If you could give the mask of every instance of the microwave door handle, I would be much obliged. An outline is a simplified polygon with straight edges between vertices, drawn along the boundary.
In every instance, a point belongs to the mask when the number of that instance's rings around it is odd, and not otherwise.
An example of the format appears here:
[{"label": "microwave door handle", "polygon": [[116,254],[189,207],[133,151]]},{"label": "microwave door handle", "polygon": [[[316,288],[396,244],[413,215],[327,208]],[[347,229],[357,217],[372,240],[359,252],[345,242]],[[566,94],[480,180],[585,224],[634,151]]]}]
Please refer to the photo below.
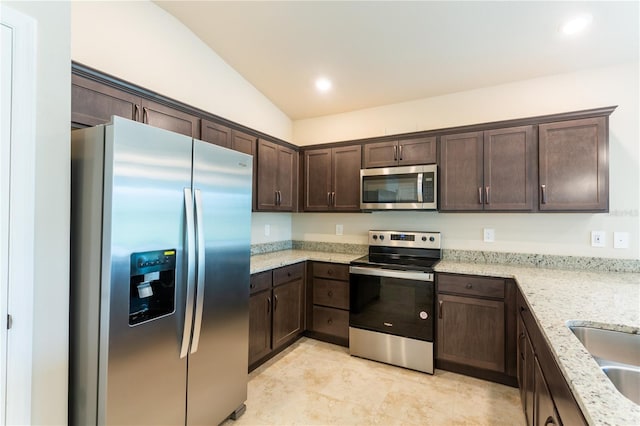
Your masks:
[{"label": "microwave door handle", "polygon": [[423,203],[423,173],[418,173],[417,176],[417,189],[418,201],[419,203]]}]

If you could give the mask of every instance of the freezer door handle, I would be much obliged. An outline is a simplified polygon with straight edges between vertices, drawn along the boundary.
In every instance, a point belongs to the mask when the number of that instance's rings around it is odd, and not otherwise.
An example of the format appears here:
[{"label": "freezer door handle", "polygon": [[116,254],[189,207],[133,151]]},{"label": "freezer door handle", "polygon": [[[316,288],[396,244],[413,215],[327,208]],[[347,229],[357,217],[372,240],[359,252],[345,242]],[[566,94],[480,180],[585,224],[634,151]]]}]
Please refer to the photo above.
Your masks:
[{"label": "freezer door handle", "polygon": [[198,348],[202,321],[204,297],[205,265],[205,245],[204,230],[202,208],[202,195],[200,189],[194,190],[195,202],[195,213],[196,221],[195,226],[196,230],[197,256],[196,280],[197,284],[196,289],[196,303],[193,335],[190,353],[192,354],[196,352]]},{"label": "freezer door handle", "polygon": [[184,324],[180,354],[180,358],[185,358],[188,354],[193,317],[193,312],[195,285],[196,261],[195,257],[196,253],[195,246],[195,229],[192,192],[190,188],[185,188],[184,193],[185,211],[187,231],[187,249],[185,253],[187,260],[187,279],[186,300]]}]

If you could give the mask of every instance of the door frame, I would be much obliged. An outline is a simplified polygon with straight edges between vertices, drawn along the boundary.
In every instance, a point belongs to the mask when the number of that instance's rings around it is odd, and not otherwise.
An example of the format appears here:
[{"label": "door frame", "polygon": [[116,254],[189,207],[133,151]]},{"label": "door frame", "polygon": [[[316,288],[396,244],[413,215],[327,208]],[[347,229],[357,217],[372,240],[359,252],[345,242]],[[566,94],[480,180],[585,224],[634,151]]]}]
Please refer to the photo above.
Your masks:
[{"label": "door frame", "polygon": [[[35,191],[36,104],[36,77],[37,24],[35,19],[0,3],[0,43],[11,43],[11,55],[3,54],[1,65],[3,72],[10,71],[10,79],[2,84],[1,90],[10,90],[10,102],[2,107],[0,126],[2,174],[0,183],[3,187],[2,196],[2,209],[0,222],[0,310],[0,424],[31,424],[31,419],[34,283]],[[1,98],[7,99],[6,92]],[[9,325],[9,313],[12,319]],[[5,39],[10,33],[10,40]]]}]

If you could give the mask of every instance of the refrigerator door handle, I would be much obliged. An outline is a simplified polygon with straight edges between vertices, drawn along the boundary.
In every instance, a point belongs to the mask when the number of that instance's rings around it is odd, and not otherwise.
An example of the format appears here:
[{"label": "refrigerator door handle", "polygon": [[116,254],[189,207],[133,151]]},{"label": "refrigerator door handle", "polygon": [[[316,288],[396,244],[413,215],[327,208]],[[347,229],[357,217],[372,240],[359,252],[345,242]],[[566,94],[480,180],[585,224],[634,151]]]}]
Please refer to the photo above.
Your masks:
[{"label": "refrigerator door handle", "polygon": [[193,312],[195,284],[196,261],[195,256],[196,252],[195,247],[195,230],[193,204],[192,192],[190,188],[185,188],[184,193],[185,211],[187,231],[187,248],[186,252],[187,260],[187,282],[184,324],[180,354],[180,358],[185,358],[188,354],[193,317]]},{"label": "refrigerator door handle", "polygon": [[196,283],[196,300],[195,311],[194,328],[190,354],[195,353],[198,349],[202,321],[204,297],[205,261],[205,245],[204,230],[202,210],[202,195],[200,189],[194,190],[195,202],[195,208],[197,243],[197,256],[198,260],[197,264]]}]

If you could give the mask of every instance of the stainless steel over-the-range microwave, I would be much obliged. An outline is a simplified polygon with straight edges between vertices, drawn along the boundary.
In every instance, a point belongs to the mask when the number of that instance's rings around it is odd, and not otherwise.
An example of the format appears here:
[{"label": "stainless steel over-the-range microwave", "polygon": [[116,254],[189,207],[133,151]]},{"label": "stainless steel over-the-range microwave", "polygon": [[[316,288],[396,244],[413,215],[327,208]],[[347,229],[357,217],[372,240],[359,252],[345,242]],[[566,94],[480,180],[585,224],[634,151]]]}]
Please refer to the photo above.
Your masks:
[{"label": "stainless steel over-the-range microwave", "polygon": [[380,168],[362,169],[360,173],[360,206],[362,210],[437,210],[437,164],[406,166]]}]

